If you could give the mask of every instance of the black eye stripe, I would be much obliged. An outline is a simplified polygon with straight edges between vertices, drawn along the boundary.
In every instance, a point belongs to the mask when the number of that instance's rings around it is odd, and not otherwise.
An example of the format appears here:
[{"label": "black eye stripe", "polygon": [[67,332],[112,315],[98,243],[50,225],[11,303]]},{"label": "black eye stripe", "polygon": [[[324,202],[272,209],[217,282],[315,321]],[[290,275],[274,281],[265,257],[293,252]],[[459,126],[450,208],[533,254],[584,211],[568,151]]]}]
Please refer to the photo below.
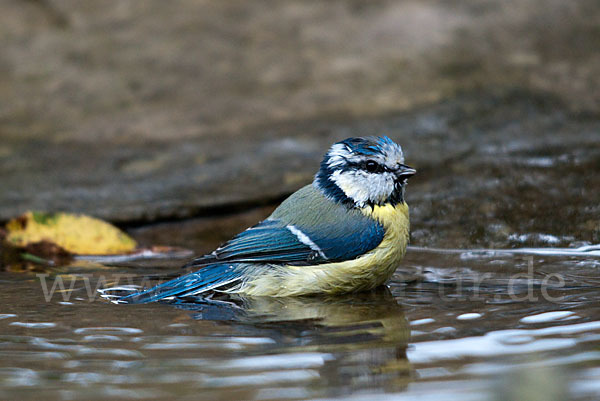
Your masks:
[{"label": "black eye stripe", "polygon": [[[373,173],[393,172],[393,170],[389,168],[385,165],[380,164],[373,160],[366,160],[358,162],[351,161],[345,158],[344,159],[346,163],[334,169],[342,172],[351,171],[361,170],[366,172]],[[367,169],[367,164],[369,161],[374,162],[378,165],[377,171],[372,172]]]},{"label": "black eye stripe", "polygon": [[[337,169],[344,171],[358,170],[362,170],[367,172],[374,173],[390,172],[393,171],[386,166],[378,163],[372,160],[368,160],[361,162],[353,162],[347,161],[347,163],[339,168]],[[376,168],[375,171],[370,171],[367,165],[370,161],[376,164]]]}]

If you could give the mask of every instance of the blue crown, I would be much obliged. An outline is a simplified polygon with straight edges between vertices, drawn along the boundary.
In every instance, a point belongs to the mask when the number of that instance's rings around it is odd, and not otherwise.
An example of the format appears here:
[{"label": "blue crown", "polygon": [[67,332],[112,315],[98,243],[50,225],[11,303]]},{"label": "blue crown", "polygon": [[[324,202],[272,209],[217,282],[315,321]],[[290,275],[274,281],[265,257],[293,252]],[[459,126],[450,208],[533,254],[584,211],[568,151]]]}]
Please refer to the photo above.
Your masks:
[{"label": "blue crown", "polygon": [[395,147],[399,146],[387,136],[381,136],[377,137],[373,136],[367,137],[358,137],[345,139],[337,144],[341,144],[346,145],[353,153],[367,156],[384,155],[386,148]]}]

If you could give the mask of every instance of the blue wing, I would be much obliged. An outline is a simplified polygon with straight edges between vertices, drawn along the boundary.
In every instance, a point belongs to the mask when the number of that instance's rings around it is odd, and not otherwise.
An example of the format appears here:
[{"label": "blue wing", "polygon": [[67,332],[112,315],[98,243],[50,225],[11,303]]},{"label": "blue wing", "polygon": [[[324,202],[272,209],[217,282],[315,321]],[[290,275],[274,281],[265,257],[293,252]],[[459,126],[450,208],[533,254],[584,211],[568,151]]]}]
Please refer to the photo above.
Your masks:
[{"label": "blue wing", "polygon": [[301,242],[296,235],[279,220],[266,220],[241,233],[210,254],[194,260],[186,266],[197,266],[223,262],[244,262],[283,263],[290,263],[307,261],[313,251],[307,244]]},{"label": "blue wing", "polygon": [[120,302],[131,303],[147,303],[161,300],[165,298],[174,296],[183,297],[197,295],[239,281],[243,275],[243,271],[231,265],[225,264],[208,265],[196,272],[190,273],[151,288],[129,295],[118,298]]},{"label": "blue wing", "polygon": [[327,200],[311,186],[302,189],[288,199],[266,220],[239,234],[212,253],[194,260],[184,267],[199,267],[217,263],[234,263],[238,262],[309,265],[353,259],[376,247],[383,240],[384,230],[381,224],[357,211]]}]

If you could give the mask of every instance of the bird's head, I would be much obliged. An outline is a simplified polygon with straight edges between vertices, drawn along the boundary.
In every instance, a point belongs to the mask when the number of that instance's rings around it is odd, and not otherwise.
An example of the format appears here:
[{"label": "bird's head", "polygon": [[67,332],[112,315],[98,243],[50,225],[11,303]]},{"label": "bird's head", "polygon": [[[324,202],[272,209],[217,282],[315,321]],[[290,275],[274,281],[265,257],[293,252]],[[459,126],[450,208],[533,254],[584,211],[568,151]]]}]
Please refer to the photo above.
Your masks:
[{"label": "bird's head", "polygon": [[367,137],[349,138],[333,145],[326,154],[317,173],[313,184],[329,199],[356,207],[364,207],[370,205],[398,204],[404,202],[404,190],[407,179],[416,173],[416,170],[404,164],[404,157],[401,147],[384,135],[383,137]]}]

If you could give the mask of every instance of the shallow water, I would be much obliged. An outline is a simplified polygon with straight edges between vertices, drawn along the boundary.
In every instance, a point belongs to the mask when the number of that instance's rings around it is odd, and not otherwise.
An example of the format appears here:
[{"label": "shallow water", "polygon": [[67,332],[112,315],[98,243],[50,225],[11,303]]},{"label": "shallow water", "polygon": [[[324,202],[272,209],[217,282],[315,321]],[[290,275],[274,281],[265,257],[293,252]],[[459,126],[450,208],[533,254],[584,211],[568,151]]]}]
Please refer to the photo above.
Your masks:
[{"label": "shallow water", "polygon": [[82,262],[61,269],[58,275],[4,274],[0,283],[0,399],[107,399],[204,399],[208,400],[341,399],[371,400],[378,399],[529,400],[596,399],[600,396],[600,257],[589,249],[573,255],[536,255],[529,251],[517,254],[494,251],[434,251],[412,248],[389,286],[373,292],[340,297],[314,297],[283,299],[257,298],[247,299],[218,297],[209,301],[143,305],[114,305],[99,297],[94,288],[110,285],[141,284],[147,274],[154,278],[178,272],[163,261],[108,267]]}]

